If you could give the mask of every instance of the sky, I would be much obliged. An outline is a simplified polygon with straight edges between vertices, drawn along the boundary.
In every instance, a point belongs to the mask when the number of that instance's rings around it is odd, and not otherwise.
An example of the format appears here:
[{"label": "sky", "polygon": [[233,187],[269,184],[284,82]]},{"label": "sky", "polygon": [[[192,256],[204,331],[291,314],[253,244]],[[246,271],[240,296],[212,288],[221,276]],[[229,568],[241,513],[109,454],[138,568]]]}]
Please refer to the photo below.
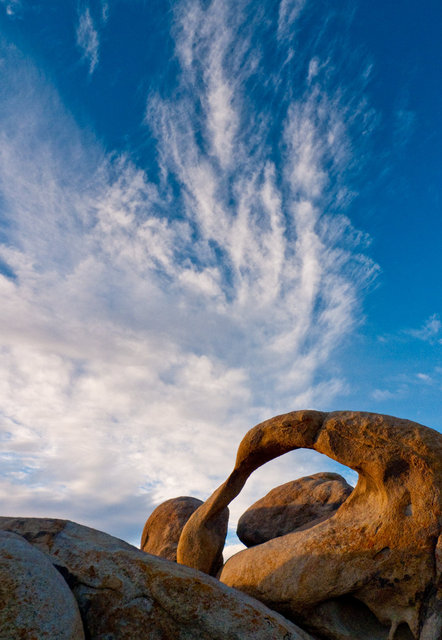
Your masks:
[{"label": "sky", "polygon": [[[442,431],[442,222],[441,209],[442,87],[442,6],[439,1],[285,0],[0,0],[0,499],[3,515],[69,518],[137,544],[148,513],[165,499],[187,494],[204,500],[230,473],[241,437],[256,423],[281,413],[300,409],[373,411],[408,418]],[[229,543],[235,545],[236,520],[251,503],[279,484],[317,471],[338,471],[354,484],[357,474],[314,452],[296,451],[257,470],[231,508]]]}]

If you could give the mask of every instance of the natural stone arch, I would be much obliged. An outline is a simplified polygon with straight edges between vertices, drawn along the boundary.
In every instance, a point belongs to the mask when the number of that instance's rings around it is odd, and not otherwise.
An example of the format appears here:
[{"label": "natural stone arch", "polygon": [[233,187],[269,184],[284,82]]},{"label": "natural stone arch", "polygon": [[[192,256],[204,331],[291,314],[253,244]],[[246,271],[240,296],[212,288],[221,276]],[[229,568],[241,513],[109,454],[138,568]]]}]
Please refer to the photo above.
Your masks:
[{"label": "natural stone arch", "polygon": [[[238,495],[251,473],[266,462],[297,448],[313,449],[357,471],[360,478],[355,490],[333,517],[307,530],[292,533],[240,552],[227,562],[220,576],[221,581],[244,591],[291,618],[315,630],[332,623],[324,622],[324,609],[339,598],[350,596],[365,605],[390,632],[383,637],[394,638],[398,626],[398,637],[407,638],[408,627],[415,638],[434,640],[442,631],[442,617],[440,613],[440,568],[436,561],[436,544],[441,531],[442,498],[442,436],[438,432],[410,421],[372,413],[299,411],[278,416],[256,426],[247,433],[239,447],[235,466],[229,477],[191,517],[182,531],[177,552],[177,561],[209,573],[224,541],[212,531],[211,525],[219,512]],[[336,630],[327,628],[334,638],[340,637]]]}]

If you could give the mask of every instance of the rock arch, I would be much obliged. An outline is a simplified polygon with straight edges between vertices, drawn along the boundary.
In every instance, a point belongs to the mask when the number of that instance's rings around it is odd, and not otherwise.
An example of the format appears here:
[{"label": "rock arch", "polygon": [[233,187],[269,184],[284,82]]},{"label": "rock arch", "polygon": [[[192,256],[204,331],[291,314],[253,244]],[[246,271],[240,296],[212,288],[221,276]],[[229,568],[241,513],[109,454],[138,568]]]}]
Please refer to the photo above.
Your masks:
[{"label": "rock arch", "polygon": [[336,613],[343,597],[350,597],[366,606],[388,631],[385,638],[407,637],[407,628],[416,639],[433,640],[442,633],[440,565],[436,552],[442,521],[442,436],[438,432],[410,421],[378,414],[346,411],[329,413],[313,411],[297,411],[274,417],[252,428],[240,443],[234,469],[228,478],[192,516],[184,528],[179,541],[177,553],[178,562],[210,573],[214,559],[225,542],[213,532],[212,526],[217,515],[238,495],[251,473],[266,462],[294,449],[303,448],[313,449],[357,471],[360,479],[354,491],[333,517],[305,531],[294,532],[241,552],[230,559],[221,571],[220,580],[253,596],[292,619],[316,631],[327,630],[331,638],[339,638],[330,608]]}]

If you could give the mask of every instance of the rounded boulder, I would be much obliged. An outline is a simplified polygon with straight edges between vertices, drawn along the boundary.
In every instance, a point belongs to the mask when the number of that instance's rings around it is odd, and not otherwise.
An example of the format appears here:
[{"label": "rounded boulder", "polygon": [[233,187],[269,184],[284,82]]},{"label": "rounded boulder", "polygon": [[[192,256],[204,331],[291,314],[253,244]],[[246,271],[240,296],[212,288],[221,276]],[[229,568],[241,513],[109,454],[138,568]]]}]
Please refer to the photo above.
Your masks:
[{"label": "rounded boulder", "polygon": [[5,531],[0,531],[0,640],[10,640],[14,638],[38,638],[38,640],[84,640],[83,627],[77,602],[65,581],[44,553],[33,547],[21,536]]},{"label": "rounded boulder", "polygon": [[147,520],[142,533],[140,546],[141,550],[151,554],[165,558],[172,561],[176,561],[176,551],[180,535],[185,524],[194,512],[203,502],[196,498],[188,496],[182,496],[170,499],[157,506]]},{"label": "rounded boulder", "polygon": [[340,474],[328,472],[319,473],[288,482],[273,489],[265,496],[253,504],[241,517],[238,522],[237,533],[240,540],[248,547],[252,547],[303,528],[306,529],[332,516],[351,493],[353,489]]}]

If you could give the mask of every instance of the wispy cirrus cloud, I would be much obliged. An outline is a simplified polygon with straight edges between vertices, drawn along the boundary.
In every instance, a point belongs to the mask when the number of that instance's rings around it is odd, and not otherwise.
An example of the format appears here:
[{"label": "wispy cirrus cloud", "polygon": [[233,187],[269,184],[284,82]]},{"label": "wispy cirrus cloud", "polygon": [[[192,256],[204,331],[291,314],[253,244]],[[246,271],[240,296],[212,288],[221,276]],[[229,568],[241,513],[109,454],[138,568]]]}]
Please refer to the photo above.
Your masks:
[{"label": "wispy cirrus cloud", "polygon": [[105,23],[107,22],[109,18],[110,10],[109,2],[106,0],[101,0],[101,17],[103,22]]},{"label": "wispy cirrus cloud", "polygon": [[280,39],[285,38],[289,35],[296,21],[300,16],[306,4],[306,0],[281,0],[279,7],[278,23],[277,34]]},{"label": "wispy cirrus cloud", "polygon": [[[371,393],[371,397],[377,402],[384,403],[399,402],[405,398],[411,397],[415,398],[418,390],[418,397],[422,403],[432,402],[431,395],[436,392],[442,389],[442,380],[441,376],[442,370],[440,367],[432,367],[426,371],[422,371],[416,370],[416,366],[411,365],[406,373],[401,373],[394,376],[390,375],[381,381],[382,387],[374,389]],[[423,363],[419,363],[419,367]]]},{"label": "wispy cirrus cloud", "polygon": [[[272,375],[272,357],[277,358],[280,377],[283,354],[287,355],[284,383],[293,390],[299,380],[302,387],[315,372],[322,358],[326,361],[333,348],[353,322],[359,284],[370,280],[377,268],[355,247],[363,248],[366,239],[352,229],[350,222],[344,215],[326,216],[324,212],[333,197],[346,191],[345,180],[331,178],[344,172],[350,158],[348,131],[345,125],[347,110],[336,95],[325,92],[320,79],[294,99],[283,100],[284,114],[280,122],[279,143],[283,151],[278,161],[273,161],[269,139],[272,128],[272,110],[265,107],[256,112],[245,90],[248,84],[256,84],[263,71],[260,67],[260,52],[249,45],[250,15],[247,31],[229,4],[214,1],[205,12],[198,2],[185,4],[185,11],[177,11],[177,53],[182,65],[180,99],[172,101],[153,99],[148,104],[147,119],[158,137],[165,183],[171,175],[183,188],[182,208],[185,216],[201,233],[193,258],[199,270],[204,263],[213,266],[231,316],[238,325],[252,326],[256,347],[245,336],[243,348],[249,348],[249,357],[263,360],[266,376]],[[275,74],[266,77],[267,83],[277,88],[280,78]],[[216,251],[222,251],[224,260],[219,264]],[[215,103],[222,112],[222,118],[212,109]],[[245,31],[243,40],[235,37]],[[292,366],[293,360],[297,362],[296,373]]]},{"label": "wispy cirrus cloud", "polygon": [[[364,81],[346,90],[320,60],[313,75],[309,61],[285,63],[291,40],[280,28],[281,15],[294,22],[303,5],[283,3],[272,21],[261,21],[247,1],[238,5],[216,0],[207,6],[195,1],[175,4],[173,31],[179,68],[177,86],[167,95],[149,94],[145,122],[157,139],[159,179],[154,181],[127,157],[108,157],[95,140],[87,139],[61,105],[53,88],[28,64],[13,56],[10,60],[11,75],[27,86],[27,92],[10,92],[1,102],[0,184],[7,241],[1,247],[0,257],[10,271],[0,276],[2,303],[1,325],[0,404],[5,472],[0,489],[5,510],[76,518],[132,539],[153,502],[184,493],[204,498],[229,473],[237,443],[248,426],[277,412],[304,407],[326,408],[349,384],[330,363],[337,347],[360,320],[360,300],[378,269],[366,255],[368,238],[354,229],[343,208],[352,196],[353,146],[362,145],[370,115],[363,97]],[[232,513],[235,520],[243,507],[277,483],[316,469],[317,457],[311,454],[275,462],[259,473]],[[80,17],[84,50],[92,73],[98,61],[99,41],[88,9]],[[273,60],[267,69],[262,47],[277,42],[284,71]],[[301,83],[294,93],[294,77]]]},{"label": "wispy cirrus cloud", "polygon": [[[87,63],[89,67],[89,74],[93,74],[94,71],[99,61],[99,34],[94,24],[89,7],[87,7],[79,13],[79,18],[76,30],[76,39],[77,45],[82,53],[82,57]],[[103,7],[103,18],[107,15],[108,11],[105,4]]]},{"label": "wispy cirrus cloud", "polygon": [[434,314],[429,317],[419,329],[411,329],[406,331],[407,334],[417,339],[432,343],[438,343],[442,344],[442,323],[438,314]]}]

